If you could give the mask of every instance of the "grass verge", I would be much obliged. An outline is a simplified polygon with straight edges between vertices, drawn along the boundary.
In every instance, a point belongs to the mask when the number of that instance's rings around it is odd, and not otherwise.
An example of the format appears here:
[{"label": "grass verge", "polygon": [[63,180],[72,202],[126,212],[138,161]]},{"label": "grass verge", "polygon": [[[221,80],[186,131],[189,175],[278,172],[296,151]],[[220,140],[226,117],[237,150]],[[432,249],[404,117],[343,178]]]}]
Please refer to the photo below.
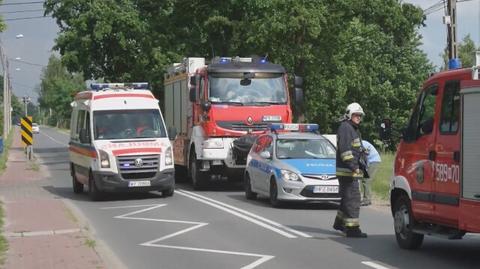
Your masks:
[{"label": "grass verge", "polygon": [[3,235],[4,216],[3,207],[3,203],[0,202],[0,265],[3,265],[5,261],[6,256],[6,252],[8,248],[8,243],[6,239]]},{"label": "grass verge", "polygon": [[380,155],[382,160],[379,166],[371,185],[372,190],[374,197],[378,199],[383,201],[388,202],[389,197],[390,179],[393,173],[394,153],[385,153]]},{"label": "grass verge", "polygon": [[7,137],[7,139],[3,141],[3,151],[0,156],[0,173],[1,175],[4,171],[6,167],[6,163],[8,159],[8,152],[13,140],[14,129],[12,129],[12,130]]}]

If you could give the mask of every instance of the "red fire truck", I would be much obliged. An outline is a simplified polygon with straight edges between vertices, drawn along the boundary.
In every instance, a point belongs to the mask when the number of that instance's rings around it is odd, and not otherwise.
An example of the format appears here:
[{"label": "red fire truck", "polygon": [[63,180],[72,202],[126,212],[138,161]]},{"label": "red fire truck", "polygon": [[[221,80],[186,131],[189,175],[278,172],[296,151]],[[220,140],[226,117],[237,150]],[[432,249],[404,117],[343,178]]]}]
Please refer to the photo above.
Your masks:
[{"label": "red fire truck", "polygon": [[[480,233],[480,175],[479,171],[480,157],[480,84],[477,67],[452,70],[437,73],[426,80],[419,94],[409,122],[403,133],[394,162],[394,172],[391,183],[391,207],[394,218],[394,225],[397,241],[400,247],[412,250],[421,246],[425,234],[430,235],[441,235],[449,239],[461,239],[466,232]],[[480,57],[477,54],[477,65]]]},{"label": "red fire truck", "polygon": [[[174,159],[177,171],[185,167],[195,189],[205,185],[212,176],[227,176],[231,179],[242,178],[249,149],[248,145],[254,142],[245,139],[265,130],[269,123],[292,123],[292,117],[286,72],[284,68],[277,64],[270,63],[263,59],[241,58],[215,58],[207,65],[204,58],[195,58],[191,57],[171,66],[165,75],[164,94],[164,108],[166,125],[174,147]],[[303,96],[301,85],[301,79],[296,80],[295,99],[301,100]]]}]

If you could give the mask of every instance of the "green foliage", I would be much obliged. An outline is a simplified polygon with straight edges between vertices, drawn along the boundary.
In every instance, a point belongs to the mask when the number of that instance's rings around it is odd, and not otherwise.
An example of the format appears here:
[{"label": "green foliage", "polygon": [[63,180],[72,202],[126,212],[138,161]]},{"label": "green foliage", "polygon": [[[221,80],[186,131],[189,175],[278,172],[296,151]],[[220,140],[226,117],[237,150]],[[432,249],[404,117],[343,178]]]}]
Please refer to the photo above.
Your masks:
[{"label": "green foliage", "polygon": [[68,126],[71,110],[70,104],[73,100],[75,93],[82,91],[85,87],[82,75],[69,73],[61,61],[61,60],[54,56],[51,56],[47,67],[43,70],[42,81],[40,86],[39,101],[40,108],[47,112],[48,118],[48,123],[54,125],[64,127]]},{"label": "green foliage", "polygon": [[319,123],[325,133],[335,132],[338,118],[342,115],[347,104],[354,101],[359,102],[367,112],[362,129],[365,138],[372,140],[377,136],[377,126],[382,118],[389,118],[398,126],[404,125],[408,118],[416,93],[422,82],[433,69],[423,52],[419,50],[420,40],[418,29],[423,25],[424,17],[421,8],[395,0],[369,0],[365,1],[349,0],[326,1],[288,0],[229,0],[219,1],[197,0],[93,0],[89,1],[69,0],[45,0],[46,12],[56,18],[61,30],[56,45],[68,70],[75,72],[83,72],[85,78],[104,79],[108,81],[150,81],[157,90],[161,87],[166,66],[188,56],[210,57],[214,56],[257,55],[268,56],[270,61],[284,65],[291,75],[296,74],[304,76],[306,101],[302,120]]},{"label": "green foliage", "polygon": [[[458,43],[457,50],[458,58],[459,58],[461,62],[463,67],[471,67],[475,65],[475,52],[479,50],[480,50],[480,45],[477,49],[474,42],[472,39],[469,34],[464,37],[462,41]],[[444,61],[444,65],[442,66],[442,70],[443,70],[447,69],[448,65],[448,52],[446,49],[442,55],[442,57]]]},{"label": "green foliage", "polygon": [[389,198],[390,183],[390,179],[393,174],[393,167],[394,159],[395,155],[391,153],[385,153],[381,155],[382,162],[380,163],[374,179],[372,181],[371,187],[375,197],[385,201]]}]

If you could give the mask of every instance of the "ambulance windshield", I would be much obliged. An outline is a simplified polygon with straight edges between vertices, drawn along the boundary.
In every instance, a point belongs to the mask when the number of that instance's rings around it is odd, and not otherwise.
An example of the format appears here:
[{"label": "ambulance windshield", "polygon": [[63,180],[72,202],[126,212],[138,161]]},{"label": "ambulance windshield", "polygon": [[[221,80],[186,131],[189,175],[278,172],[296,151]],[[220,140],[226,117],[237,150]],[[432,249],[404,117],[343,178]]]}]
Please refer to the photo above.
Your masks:
[{"label": "ambulance windshield", "polygon": [[101,140],[141,138],[153,138],[166,137],[166,132],[158,110],[151,109],[153,110],[118,110],[98,111],[94,111],[93,115],[94,135],[94,140]]},{"label": "ambulance windshield", "polygon": [[331,143],[325,139],[278,139],[276,143],[276,155],[278,159],[331,159],[336,158],[336,153],[335,149]]},{"label": "ambulance windshield", "polygon": [[246,78],[242,76],[237,77],[233,74],[225,73],[227,74],[215,74],[209,76],[210,89],[209,94],[209,100],[213,103],[227,103],[247,105],[254,105],[285,104],[287,101],[287,93],[284,79],[282,74],[278,73],[248,73],[250,76]]}]

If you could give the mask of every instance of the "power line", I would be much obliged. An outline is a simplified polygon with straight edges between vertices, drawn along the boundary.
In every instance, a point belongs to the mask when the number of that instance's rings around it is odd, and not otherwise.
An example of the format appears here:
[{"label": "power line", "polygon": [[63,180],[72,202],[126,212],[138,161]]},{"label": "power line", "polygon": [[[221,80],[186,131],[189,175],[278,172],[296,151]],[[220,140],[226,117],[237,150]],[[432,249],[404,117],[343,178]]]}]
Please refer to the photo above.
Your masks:
[{"label": "power line", "polygon": [[9,60],[22,63],[35,66],[44,67],[46,66],[44,65],[38,64],[22,60],[20,60],[9,58]]},{"label": "power line", "polygon": [[33,12],[44,11],[44,9],[31,9],[29,10],[24,10],[12,11],[4,12],[0,12],[0,14],[9,14],[20,13]]},{"label": "power line", "polygon": [[43,1],[31,1],[33,2],[28,2],[12,3],[1,3],[0,6],[14,6],[18,5],[35,4],[42,4],[45,2]]},{"label": "power line", "polygon": [[26,17],[18,18],[4,19],[4,21],[9,21],[24,20],[36,19],[43,18],[51,18],[51,16],[34,16],[32,17]]}]

